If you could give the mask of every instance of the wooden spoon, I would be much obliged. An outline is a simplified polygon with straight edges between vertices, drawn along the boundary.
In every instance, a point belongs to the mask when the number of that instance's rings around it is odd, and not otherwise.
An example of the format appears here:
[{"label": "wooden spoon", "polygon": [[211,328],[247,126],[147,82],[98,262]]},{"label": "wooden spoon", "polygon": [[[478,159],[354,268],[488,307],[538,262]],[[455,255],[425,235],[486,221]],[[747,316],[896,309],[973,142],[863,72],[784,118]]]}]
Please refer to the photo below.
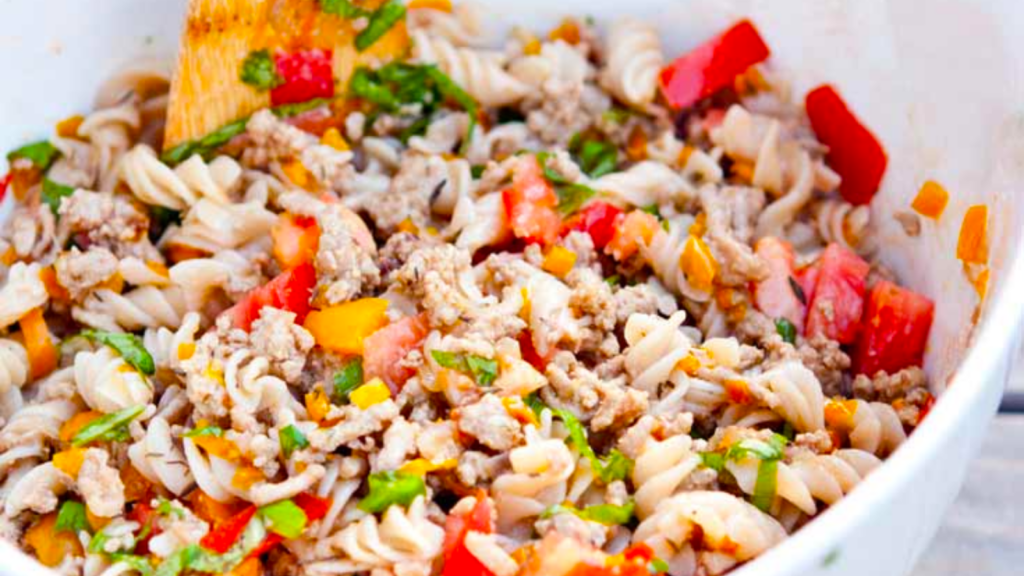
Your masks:
[{"label": "wooden spoon", "polygon": [[[164,142],[165,150],[183,142],[200,138],[224,125],[247,116],[270,105],[270,95],[243,83],[240,79],[241,64],[250,52],[262,49],[291,51],[318,48],[331,50],[336,93],[343,93],[356,67],[396,57],[405,53],[409,43],[404,21],[400,22],[363,53],[355,50],[353,22],[322,11],[319,0],[190,0],[176,67],[171,85]],[[357,3],[370,11],[385,0],[368,0]]]}]

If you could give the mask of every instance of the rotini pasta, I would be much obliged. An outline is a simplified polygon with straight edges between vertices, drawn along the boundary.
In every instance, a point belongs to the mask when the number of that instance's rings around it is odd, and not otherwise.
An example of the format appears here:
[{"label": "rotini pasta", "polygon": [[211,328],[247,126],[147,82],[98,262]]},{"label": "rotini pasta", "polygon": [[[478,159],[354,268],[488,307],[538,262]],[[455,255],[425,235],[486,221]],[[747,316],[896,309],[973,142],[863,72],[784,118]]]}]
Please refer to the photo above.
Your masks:
[{"label": "rotini pasta", "polygon": [[230,196],[239,180],[242,171],[238,163],[228,157],[220,157],[207,164],[200,156],[193,156],[172,170],[158,159],[152,149],[144,145],[138,145],[123,156],[120,167],[123,178],[134,195],[146,203],[176,210],[192,207],[201,197],[223,204],[230,202]]},{"label": "rotini pasta", "polygon": [[612,26],[607,42],[606,53],[607,62],[601,74],[601,84],[621,101],[632,106],[643,106],[653,102],[657,88],[658,76],[664,64],[664,57],[662,53],[660,39],[652,26],[636,19],[627,17],[616,20]]}]

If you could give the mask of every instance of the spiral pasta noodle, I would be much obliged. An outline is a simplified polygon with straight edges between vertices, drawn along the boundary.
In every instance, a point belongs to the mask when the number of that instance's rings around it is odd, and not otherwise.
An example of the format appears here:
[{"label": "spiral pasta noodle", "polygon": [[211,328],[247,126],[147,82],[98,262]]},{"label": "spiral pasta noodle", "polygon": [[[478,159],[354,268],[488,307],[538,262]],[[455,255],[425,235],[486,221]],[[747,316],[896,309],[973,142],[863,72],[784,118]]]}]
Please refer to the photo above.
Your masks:
[{"label": "spiral pasta noodle", "polygon": [[157,485],[162,486],[177,496],[182,496],[192,486],[194,482],[183,453],[174,443],[169,425],[163,418],[154,417],[148,423],[144,436],[128,448],[128,456],[133,466],[147,479]]},{"label": "spiral pasta noodle", "polygon": [[81,351],[75,356],[74,367],[75,384],[80,395],[91,408],[106,413],[110,413],[136,406],[148,404],[153,399],[153,386],[145,377],[127,364],[123,358],[112,349],[104,346],[93,352]]},{"label": "spiral pasta noodle", "polygon": [[632,480],[637,489],[634,497],[637,505],[637,516],[642,520],[654,513],[658,505],[675,494],[678,489],[701,463],[701,458],[692,448],[692,441],[688,436],[678,435],[659,441],[652,438],[647,440],[636,460],[632,475]]},{"label": "spiral pasta noodle", "polygon": [[29,380],[30,372],[27,353],[23,345],[13,340],[7,339],[0,339],[0,396],[12,388],[20,388]]},{"label": "spiral pasta noodle", "polygon": [[9,269],[6,281],[0,289],[0,328],[4,328],[16,322],[33,309],[45,305],[48,300],[48,294],[44,285],[39,276],[41,268],[38,264],[26,264],[21,262],[17,262]]},{"label": "spiral pasta noodle", "polygon": [[224,204],[230,202],[230,195],[241,177],[242,170],[237,162],[227,157],[218,157],[208,164],[199,156],[194,156],[172,169],[159,160],[153,150],[145,145],[138,145],[123,156],[120,166],[122,176],[133,194],[145,203],[176,210],[182,210],[195,204],[201,198],[208,198],[215,202]]},{"label": "spiral pasta noodle", "polygon": [[414,58],[420,62],[437,64],[442,71],[462,87],[478,102],[484,106],[499,106],[511,104],[523,98],[527,92],[526,86],[507,72],[503,67],[502,58],[499,54],[457,47],[444,38],[433,37],[421,30],[412,32]]},{"label": "spiral pasta noodle", "polygon": [[607,43],[607,62],[601,74],[601,84],[620,100],[630,105],[640,107],[651,103],[656,95],[658,76],[664,64],[660,40],[653,26],[631,17],[623,17],[613,22]]},{"label": "spiral pasta noodle", "polygon": [[162,289],[152,286],[143,286],[124,294],[105,289],[94,292],[83,303],[72,310],[73,317],[85,325],[102,330],[114,332],[163,327],[176,328],[180,326],[184,315],[188,312],[185,296],[180,288],[173,286]]}]

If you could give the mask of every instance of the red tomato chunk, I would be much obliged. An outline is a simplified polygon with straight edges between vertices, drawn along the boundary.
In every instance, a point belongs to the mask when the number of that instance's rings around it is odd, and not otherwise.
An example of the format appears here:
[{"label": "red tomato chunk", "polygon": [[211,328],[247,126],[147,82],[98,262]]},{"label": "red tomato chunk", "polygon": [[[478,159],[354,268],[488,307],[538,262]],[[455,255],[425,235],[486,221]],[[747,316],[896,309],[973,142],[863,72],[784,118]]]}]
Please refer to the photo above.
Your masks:
[{"label": "red tomato chunk", "polygon": [[822,254],[817,264],[817,279],[809,304],[806,322],[806,333],[808,337],[820,334],[844,344],[851,344],[856,340],[863,311],[866,281],[870,266],[855,254],[836,244],[830,244]]},{"label": "red tomato chunk", "polygon": [[611,241],[615,233],[616,224],[624,211],[606,202],[597,201],[588,205],[566,222],[565,227],[566,231],[576,230],[589,234],[596,249],[601,250]]},{"label": "red tomato chunk", "polygon": [[297,323],[301,324],[310,309],[309,302],[312,291],[316,283],[316,271],[311,263],[307,262],[281,274],[263,286],[253,290],[226,312],[233,320],[235,326],[248,331],[255,320],[259,318],[263,307],[268,306],[295,313]]},{"label": "red tomato chunk", "polygon": [[774,237],[766,237],[756,242],[755,253],[768,264],[769,276],[756,284],[754,289],[755,303],[758,309],[773,320],[784,318],[788,320],[802,333],[804,324],[805,304],[799,297],[794,285],[797,276],[794,270],[795,255],[791,246],[786,242]]},{"label": "red tomato chunk", "polygon": [[316,98],[330,98],[334,96],[334,81],[331,50],[312,49],[289,53],[279,50],[274,55],[275,64],[278,72],[285,81],[271,91],[271,103],[275,106],[285,104],[306,102]]},{"label": "red tomato chunk", "polygon": [[467,532],[472,531],[487,533],[492,533],[490,504],[484,493],[477,495],[477,505],[467,515],[449,515],[446,520],[445,529],[444,555],[445,561],[442,576],[493,576],[492,572],[469,551],[465,544],[465,539]]},{"label": "red tomato chunk", "polygon": [[854,371],[859,374],[873,375],[880,370],[891,374],[909,366],[921,366],[929,332],[934,316],[934,303],[927,297],[887,281],[881,281],[872,288],[863,323],[863,332],[853,355]]},{"label": "red tomato chunk", "polygon": [[515,237],[532,243],[551,244],[556,240],[561,229],[561,219],[555,209],[558,203],[558,198],[552,186],[543,176],[542,169],[534,156],[524,156],[520,160],[515,170],[511,187],[502,191],[502,198],[509,224]]}]

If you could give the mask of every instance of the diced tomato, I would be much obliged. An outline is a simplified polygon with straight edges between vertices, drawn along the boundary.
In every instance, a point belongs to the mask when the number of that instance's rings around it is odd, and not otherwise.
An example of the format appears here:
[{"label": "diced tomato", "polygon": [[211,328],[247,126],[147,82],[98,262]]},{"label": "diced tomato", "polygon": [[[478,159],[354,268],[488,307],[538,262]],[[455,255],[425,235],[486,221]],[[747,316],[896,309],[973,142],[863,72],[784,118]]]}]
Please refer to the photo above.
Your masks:
[{"label": "diced tomato", "polygon": [[303,492],[292,498],[293,502],[302,509],[306,516],[309,523],[319,520],[325,517],[332,503],[331,498],[321,498],[313,494],[307,492]]},{"label": "diced tomato", "polygon": [[616,231],[616,225],[623,213],[620,208],[603,201],[597,201],[588,205],[566,222],[563,228],[566,231],[574,230],[588,233],[591,238],[596,249],[600,250],[607,246],[614,236]]},{"label": "diced tomato", "polygon": [[934,303],[927,297],[887,281],[880,281],[872,288],[862,327],[862,332],[853,356],[854,369],[856,373],[872,376],[880,370],[891,374],[907,367],[921,365],[934,313]]},{"label": "diced tomato", "polygon": [[813,90],[806,96],[805,107],[817,139],[830,148],[825,161],[842,177],[840,191],[844,199],[853,204],[868,204],[879,188],[887,166],[887,155],[881,144],[872,132],[860,122],[834,88],[829,85],[824,85]]},{"label": "diced tomato", "polygon": [[232,318],[235,326],[248,331],[252,323],[259,318],[263,307],[268,306],[295,313],[297,323],[301,324],[310,309],[309,302],[312,291],[316,283],[316,272],[312,264],[307,262],[281,274],[263,286],[253,290],[231,308],[224,312]]},{"label": "diced tomato", "polygon": [[759,240],[755,247],[755,252],[768,266],[769,274],[765,279],[755,284],[754,298],[757,308],[773,320],[783,318],[789,320],[802,334],[806,307],[799,297],[793,285],[797,280],[794,270],[795,254],[789,243],[774,237],[766,237]]},{"label": "diced tomato", "polygon": [[481,493],[477,498],[476,506],[467,515],[449,515],[446,520],[444,549],[445,561],[442,576],[493,576],[492,572],[469,551],[464,542],[467,532],[472,531],[487,533],[492,533],[490,501]]},{"label": "diced tomato", "polygon": [[383,379],[393,394],[397,393],[408,379],[415,373],[412,369],[400,366],[400,361],[411,351],[421,346],[423,340],[429,332],[429,325],[424,315],[404,318],[376,331],[363,340],[363,364],[367,380],[377,376]]},{"label": "diced tomato", "polygon": [[543,373],[546,369],[549,360],[540,355],[533,343],[532,337],[530,331],[523,331],[518,338],[522,359],[538,370]]},{"label": "diced tomato", "polygon": [[770,50],[751,21],[743,20],[679,58],[662,70],[659,77],[661,90],[667,102],[674,108],[685,108],[733,84],[736,77],[744,72],[751,66],[768,59]]},{"label": "diced tomato", "polygon": [[551,184],[544,178],[541,167],[534,156],[523,156],[518,163],[513,176],[512,186],[501,193],[509,223],[515,237],[531,242],[547,245],[555,241],[561,228],[561,219],[556,210],[558,199]]},{"label": "diced tomato", "polygon": [[641,210],[634,210],[616,223],[615,231],[612,238],[606,247],[606,252],[618,261],[623,261],[637,252],[641,246],[649,245],[651,241],[660,228],[657,218],[653,215]]},{"label": "diced tomato", "polygon": [[271,102],[274,106],[293,103],[301,103],[317,98],[332,98],[335,92],[331,50],[314,49],[310,50],[302,50],[290,53],[279,50],[273,55],[277,71],[285,81],[281,85],[271,90]]},{"label": "diced tomato", "polygon": [[819,268],[817,262],[815,264],[808,266],[796,273],[795,277],[797,285],[801,288],[804,296],[804,301],[808,303],[811,302],[814,296],[819,274]]},{"label": "diced tomato", "polygon": [[273,242],[273,255],[283,269],[288,270],[310,261],[314,258],[319,245],[320,230],[315,219],[311,217],[282,214],[271,231]]},{"label": "diced tomato", "polygon": [[0,200],[1,202],[4,198],[9,185],[13,179],[13,172],[8,172],[0,181]]},{"label": "diced tomato", "polygon": [[811,336],[822,334],[843,344],[849,344],[855,341],[863,312],[863,307],[866,288],[866,280],[870,266],[855,254],[834,243],[829,245],[819,258],[818,263],[817,281],[810,300],[806,322],[806,335]]},{"label": "diced tomato", "polygon": [[200,546],[217,553],[224,554],[239,539],[245,528],[257,511],[256,506],[249,506],[231,518],[217,525],[200,540]]},{"label": "diced tomato", "polygon": [[150,539],[158,534],[162,531],[157,522],[159,515],[157,511],[145,501],[135,502],[130,512],[126,515],[128,520],[136,522],[145,530],[148,525],[149,529],[146,537],[137,541],[134,553],[144,555],[149,554],[148,544]]}]

